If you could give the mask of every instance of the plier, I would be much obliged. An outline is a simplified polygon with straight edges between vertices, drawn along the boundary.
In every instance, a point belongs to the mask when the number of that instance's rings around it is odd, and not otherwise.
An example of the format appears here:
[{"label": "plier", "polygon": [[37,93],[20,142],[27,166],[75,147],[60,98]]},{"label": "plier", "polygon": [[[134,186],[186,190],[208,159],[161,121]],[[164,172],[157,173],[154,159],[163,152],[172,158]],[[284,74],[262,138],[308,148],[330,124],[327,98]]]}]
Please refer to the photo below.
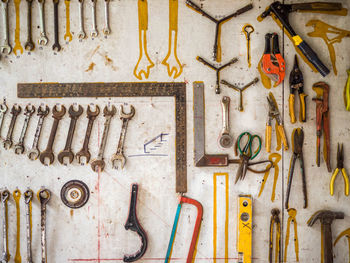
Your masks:
[{"label": "plier", "polygon": [[[269,78],[275,82],[274,86],[276,87],[278,85],[284,80],[285,74],[285,63],[284,59],[281,54],[279,48],[278,33],[267,33],[265,36],[265,48],[261,63],[262,70]],[[272,45],[272,50],[271,48]]]},{"label": "plier", "polygon": [[305,99],[307,96],[304,92],[304,84],[303,75],[298,65],[298,62],[296,54],[293,68],[290,74],[289,80],[290,86],[289,105],[289,109],[290,119],[292,124],[296,122],[295,112],[294,108],[295,98],[295,93],[297,90],[299,95],[300,101],[300,107],[299,118],[300,122],[306,122],[306,104]]},{"label": "plier", "polygon": [[330,185],[330,193],[333,197],[334,191],[334,183],[339,171],[341,171],[344,181],[344,187],[345,187],[344,191],[346,196],[350,195],[349,194],[349,178],[346,171],[344,167],[344,156],[343,145],[338,143],[337,156],[337,167],[334,172],[331,178]]},{"label": "plier", "polygon": [[[273,254],[275,255],[274,260],[275,263],[280,262],[278,263],[282,262],[281,251],[281,222],[279,216],[280,212],[278,208],[275,208],[271,210],[270,226],[269,245],[269,263],[273,263]],[[275,253],[273,250],[274,246],[274,242],[276,246],[275,249]],[[274,232],[276,232],[275,237],[275,241],[273,238],[274,236]]]},{"label": "plier", "polygon": [[266,151],[270,153],[271,145],[272,123],[272,119],[276,119],[276,130],[277,142],[278,146],[277,146],[276,150],[280,150],[280,140],[281,138],[283,143],[285,151],[289,148],[288,144],[283,124],[281,116],[275,99],[272,93],[270,92],[268,97],[267,98],[268,104],[269,106],[268,119],[266,127],[266,138],[265,143]]}]

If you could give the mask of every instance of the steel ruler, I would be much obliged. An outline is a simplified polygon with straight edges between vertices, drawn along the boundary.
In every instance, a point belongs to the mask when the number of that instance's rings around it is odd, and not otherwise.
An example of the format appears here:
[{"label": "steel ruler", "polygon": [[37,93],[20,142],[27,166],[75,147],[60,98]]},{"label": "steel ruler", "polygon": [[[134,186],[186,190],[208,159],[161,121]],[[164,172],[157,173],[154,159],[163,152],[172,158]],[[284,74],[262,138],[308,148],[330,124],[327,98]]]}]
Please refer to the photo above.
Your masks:
[{"label": "steel ruler", "polygon": [[109,83],[17,83],[17,94],[19,98],[51,98],[74,97],[175,97],[175,111],[176,133],[175,139],[176,155],[176,192],[181,193],[187,192],[187,140],[186,109],[186,83],[164,83],[152,82],[136,83],[128,82],[114,83]]}]

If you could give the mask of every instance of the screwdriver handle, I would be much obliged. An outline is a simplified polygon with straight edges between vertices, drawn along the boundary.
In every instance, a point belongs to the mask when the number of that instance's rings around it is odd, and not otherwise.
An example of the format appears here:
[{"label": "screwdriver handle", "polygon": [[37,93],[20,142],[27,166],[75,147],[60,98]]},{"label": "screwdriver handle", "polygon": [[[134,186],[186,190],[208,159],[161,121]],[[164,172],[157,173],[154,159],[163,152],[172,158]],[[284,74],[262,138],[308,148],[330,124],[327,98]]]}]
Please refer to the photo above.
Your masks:
[{"label": "screwdriver handle", "polygon": [[294,106],[295,100],[295,95],[291,93],[289,96],[289,110],[290,120],[293,125],[296,121],[295,114]]},{"label": "screwdriver handle", "polygon": [[272,130],[272,126],[271,126],[267,124],[266,127],[265,142],[266,152],[268,152],[269,153],[271,149],[271,138]]}]

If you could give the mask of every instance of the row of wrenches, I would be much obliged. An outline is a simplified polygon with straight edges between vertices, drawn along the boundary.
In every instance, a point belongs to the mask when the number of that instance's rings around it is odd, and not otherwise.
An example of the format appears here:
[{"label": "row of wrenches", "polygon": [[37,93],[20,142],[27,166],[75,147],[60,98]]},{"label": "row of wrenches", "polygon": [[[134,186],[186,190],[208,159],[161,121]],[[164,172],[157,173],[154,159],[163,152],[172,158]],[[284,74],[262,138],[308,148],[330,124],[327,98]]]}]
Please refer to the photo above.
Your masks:
[{"label": "row of wrenches", "polygon": [[[75,158],[81,166],[90,162],[91,155],[89,148],[89,143],[94,121],[100,112],[98,105],[95,105],[95,112],[88,105],[86,116],[88,120],[85,136],[82,148],[78,153],[74,154],[72,150],[72,144],[75,130],[78,119],[84,111],[82,105],[77,105],[77,111],[72,104],[68,111],[70,119],[70,123],[67,137],[65,147],[57,156],[58,161],[62,164],[72,163]],[[40,159],[41,163],[45,165],[50,165],[54,162],[55,158],[53,147],[59,123],[66,113],[66,108],[62,105],[55,105],[52,110],[52,114],[53,122],[46,149],[42,152],[40,152],[38,145],[45,117],[49,114],[50,110],[48,106],[41,106],[37,109],[37,114],[39,118],[36,129],[31,149],[27,153],[28,159],[33,160]],[[127,160],[124,155],[124,145],[128,123],[135,113],[135,108],[130,104],[130,113],[125,113],[122,105],[120,105],[119,116],[122,121],[122,126],[116,153],[112,155],[111,160],[113,169],[123,169]],[[113,116],[117,113],[117,108],[113,105],[110,107],[106,106],[103,111],[105,119],[103,135],[97,158],[91,162],[91,166],[94,172],[102,171],[105,167],[104,154],[108,136],[110,124]],[[28,104],[24,111],[25,119],[19,139],[18,143],[14,145],[14,150],[16,154],[23,154],[25,151],[25,138],[30,120],[35,111],[35,106]],[[17,117],[21,112],[21,107],[18,105],[14,105],[10,112],[12,116],[6,139],[2,142],[5,149],[12,148],[13,142],[13,133]],[[5,115],[8,110],[7,104],[0,104],[0,134]]]},{"label": "row of wrenches", "polygon": [[[8,247],[8,203],[11,195],[9,191],[6,189],[1,192],[2,222],[3,238],[3,242],[1,258],[0,262],[4,263],[10,261],[10,255]],[[47,262],[47,254],[46,231],[46,206],[49,201],[51,197],[51,191],[45,188],[41,188],[37,193],[37,197],[40,203],[41,207],[41,242],[42,262]],[[32,190],[28,189],[24,193],[24,199],[26,218],[26,234],[27,254],[27,258],[26,262],[31,263],[33,262],[32,257],[32,203],[34,194]],[[20,190],[16,189],[13,193],[13,197],[15,201],[16,205],[17,221],[17,246],[15,258],[15,262],[21,262],[20,247],[20,233],[19,229],[20,223],[20,202],[21,194]]]},{"label": "row of wrenches", "polygon": [[[0,40],[0,52],[4,54],[10,54],[12,51],[12,47],[9,40],[9,27],[8,6],[9,0],[0,0],[0,9],[2,20],[3,33],[2,40]],[[49,41],[46,33],[45,22],[45,0],[38,0],[40,23],[40,35],[38,40],[38,44],[43,46],[47,45]],[[33,0],[26,0],[27,4],[27,39],[24,48],[28,51],[33,51],[35,48],[32,35],[32,4]],[[18,51],[22,54],[23,50],[20,39],[20,4],[21,0],[14,0],[16,15],[15,43],[13,50],[16,56]],[[58,12],[59,0],[53,0],[54,16],[54,42],[52,46],[52,49],[57,52],[61,50],[61,46],[59,42],[59,16]],[[79,31],[77,35],[79,39],[83,39],[87,37],[84,27],[84,0],[78,0],[79,8]],[[65,40],[70,42],[73,37],[70,28],[70,0],[65,0],[66,16],[66,32],[64,36]],[[99,33],[97,28],[96,15],[96,6],[97,0],[88,0],[91,1],[92,13],[92,28],[90,34],[92,38],[96,38]],[[105,20],[105,24],[103,30],[104,35],[109,35],[111,32],[109,21],[109,4],[110,0],[104,0]]]}]

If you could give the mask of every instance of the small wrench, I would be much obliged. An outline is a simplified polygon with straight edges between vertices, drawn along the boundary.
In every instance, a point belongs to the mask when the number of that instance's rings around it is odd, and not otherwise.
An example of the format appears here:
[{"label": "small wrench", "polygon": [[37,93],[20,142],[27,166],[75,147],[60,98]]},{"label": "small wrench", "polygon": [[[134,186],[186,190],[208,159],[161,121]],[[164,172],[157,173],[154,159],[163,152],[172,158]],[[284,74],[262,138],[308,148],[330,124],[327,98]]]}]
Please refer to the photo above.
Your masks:
[{"label": "small wrench", "polygon": [[21,191],[17,189],[13,192],[13,197],[15,201],[16,207],[17,232],[16,235],[16,242],[17,246],[16,247],[16,251],[14,261],[16,263],[21,263],[20,243],[20,205]]},{"label": "small wrench", "polygon": [[123,169],[125,165],[126,161],[124,154],[123,155],[124,150],[124,146],[128,122],[134,115],[135,113],[135,109],[131,104],[130,107],[130,113],[126,114],[123,110],[123,106],[121,105],[120,104],[119,114],[120,118],[122,121],[122,127],[120,135],[117,150],[117,152],[111,156],[111,161],[113,169]]},{"label": "small wrench", "polygon": [[230,98],[226,96],[224,96],[221,101],[223,116],[223,129],[222,129],[219,141],[221,147],[226,148],[227,148],[231,147],[233,143],[233,139],[229,131],[229,114]]},{"label": "small wrench", "polygon": [[35,45],[32,39],[32,4],[33,0],[26,0],[27,4],[27,40],[25,44],[25,50],[29,51],[33,51],[35,47]]},{"label": "small wrench", "polygon": [[65,147],[58,155],[58,161],[62,164],[64,164],[64,160],[67,156],[71,164],[74,159],[74,154],[72,151],[71,147],[74,135],[76,124],[78,119],[81,115],[83,112],[83,107],[79,105],[79,107],[77,111],[75,111],[73,105],[71,105],[68,112],[71,119],[67,137]]},{"label": "small wrench", "polygon": [[0,138],[1,136],[1,132],[3,124],[4,117],[8,109],[7,105],[4,103],[2,104],[0,104]]},{"label": "small wrench", "polygon": [[25,118],[21,133],[19,140],[19,142],[14,146],[14,150],[16,154],[23,154],[25,149],[24,145],[24,141],[27,130],[31,117],[35,111],[35,107],[33,106],[27,105],[24,112]]},{"label": "small wrench", "polygon": [[53,149],[52,149],[56,134],[59,122],[62,119],[66,112],[66,108],[62,105],[61,104],[61,109],[59,112],[58,110],[56,105],[55,105],[52,111],[54,120],[51,130],[50,136],[48,142],[46,150],[40,154],[40,159],[41,163],[45,165],[45,159],[48,158],[49,158],[49,164],[52,164],[54,161],[54,156]]},{"label": "small wrench", "polygon": [[9,29],[8,10],[8,1],[10,0],[1,0],[0,2],[1,6],[1,10],[3,19],[3,40],[0,46],[0,52],[10,54],[12,50],[12,48],[9,42]]},{"label": "small wrench", "polygon": [[103,31],[104,35],[109,35],[111,33],[109,21],[109,4],[110,0],[104,0],[105,14],[105,25]]},{"label": "small wrench", "polygon": [[91,0],[92,4],[92,29],[91,34],[90,32],[92,38],[96,38],[98,35],[96,19],[96,4],[97,0]]},{"label": "small wrench", "polygon": [[116,109],[114,105],[112,105],[112,109],[110,111],[106,105],[103,112],[105,118],[104,129],[102,139],[99,150],[98,155],[96,159],[92,161],[91,165],[92,171],[96,172],[103,171],[105,166],[104,155],[105,148],[108,136],[108,134],[112,117],[116,114]]},{"label": "small wrench", "polygon": [[45,22],[45,0],[38,0],[39,6],[40,25],[40,36],[38,41],[39,45],[45,45],[48,43],[48,39],[46,35]]},{"label": "small wrench", "polygon": [[41,244],[42,258],[41,262],[43,263],[47,263],[47,253],[46,234],[46,206],[49,201],[51,197],[51,192],[47,189],[41,189],[37,194],[38,200],[40,201],[41,207]]},{"label": "small wrench", "polygon": [[11,110],[12,117],[8,132],[6,138],[6,140],[4,140],[3,145],[5,149],[8,149],[12,147],[13,142],[12,137],[13,139],[13,133],[15,125],[17,118],[21,111],[21,107],[19,105],[17,109],[15,105],[14,105]]},{"label": "small wrench", "polygon": [[52,47],[53,50],[59,52],[61,49],[61,45],[59,43],[59,23],[58,18],[59,20],[58,10],[59,0],[53,0],[54,8],[54,43]]},{"label": "small wrench", "polygon": [[79,27],[80,25],[78,36],[79,39],[83,39],[86,38],[86,34],[84,28],[84,0],[78,0],[79,8]]},{"label": "small wrench", "polygon": [[72,35],[70,31],[70,0],[65,0],[66,14],[66,32],[64,36],[64,38],[65,40],[70,42],[71,40],[72,42]]},{"label": "small wrench", "polygon": [[16,55],[17,55],[17,51],[20,51],[21,54],[23,54],[23,48],[20,41],[20,6],[21,0],[14,0],[16,20],[15,37],[15,45],[13,50],[15,54]]},{"label": "small wrench", "polygon": [[3,244],[1,261],[0,262],[3,263],[9,262],[10,258],[10,255],[8,249],[8,201],[10,196],[10,192],[6,189],[1,194],[2,211],[3,211],[2,217],[3,237]]},{"label": "small wrench", "polygon": [[[76,152],[76,157],[78,161],[81,165],[89,163],[91,156],[89,149],[89,142],[94,121],[99,114],[101,112],[97,104],[94,113],[90,108],[90,104],[87,109],[87,113],[88,123],[86,130],[85,138],[84,140],[82,149],[77,153]],[[85,163],[83,162],[82,157],[85,157]]]},{"label": "small wrench", "polygon": [[24,192],[25,211],[26,213],[26,229],[27,249],[27,259],[26,263],[33,263],[32,256],[32,216],[31,211],[32,207],[33,191],[29,189]]}]

